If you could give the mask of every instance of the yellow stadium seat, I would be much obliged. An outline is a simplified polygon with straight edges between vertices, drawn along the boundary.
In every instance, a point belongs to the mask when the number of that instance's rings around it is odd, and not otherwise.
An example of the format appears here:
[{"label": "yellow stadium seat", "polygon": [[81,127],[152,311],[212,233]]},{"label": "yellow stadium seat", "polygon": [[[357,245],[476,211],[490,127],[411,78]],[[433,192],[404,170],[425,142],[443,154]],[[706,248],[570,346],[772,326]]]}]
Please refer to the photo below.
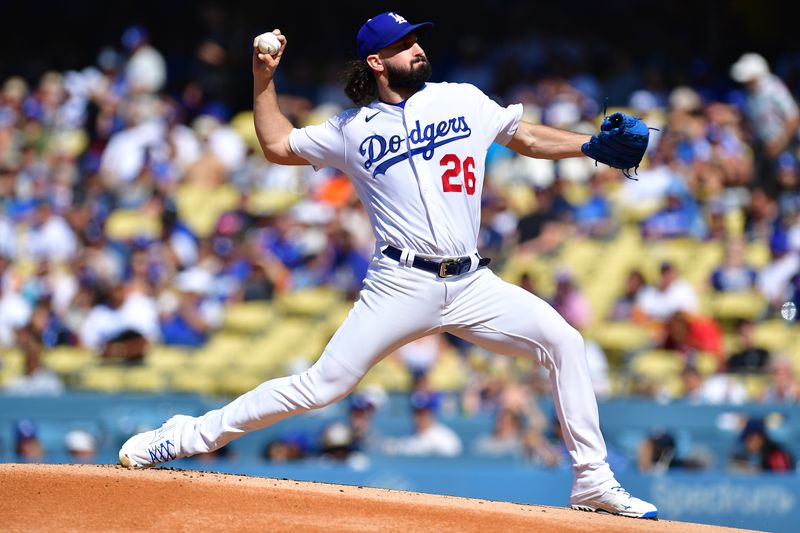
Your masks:
[{"label": "yellow stadium seat", "polygon": [[130,367],[125,370],[124,377],[124,382],[126,390],[141,392],[160,392],[168,389],[169,378],[168,373],[162,369],[147,367]]},{"label": "yellow stadium seat", "polygon": [[200,185],[185,184],[180,187],[176,194],[176,200],[179,215],[196,234],[202,237],[207,237],[212,233],[220,215],[224,212],[235,208],[238,204],[240,195],[232,185],[225,185],[217,187],[208,187]]},{"label": "yellow stadium seat", "polygon": [[431,385],[434,390],[449,391],[454,391],[462,389],[466,384],[468,377],[461,360],[457,354],[452,350],[447,350],[442,353],[434,366],[429,373],[429,378]]},{"label": "yellow stadium seat", "polygon": [[44,353],[43,358],[44,366],[62,375],[72,374],[98,362],[100,358],[87,348],[77,347],[60,346],[48,350]]},{"label": "yellow stadium seat", "polygon": [[270,328],[275,316],[275,311],[269,302],[253,301],[251,302],[240,302],[231,304],[226,308],[223,326],[223,330],[233,332],[253,334],[262,333]]},{"label": "yellow stadium seat", "polygon": [[593,339],[602,347],[606,350],[612,350],[625,352],[638,350],[644,348],[647,344],[649,340],[647,330],[642,326],[629,322],[601,322],[586,332],[586,336]]},{"label": "yellow stadium seat", "polygon": [[719,368],[719,359],[714,354],[707,352],[700,352],[695,356],[694,364],[700,374],[704,376],[710,376],[717,372]]},{"label": "yellow stadium seat", "polygon": [[377,385],[387,391],[391,391],[404,392],[409,390],[411,386],[412,378],[409,372],[400,361],[393,357],[387,357],[371,369],[361,381],[361,386],[373,385]]},{"label": "yellow stadium seat", "polygon": [[748,244],[746,249],[745,256],[746,262],[752,267],[756,269],[760,269],[766,266],[770,262],[771,254],[767,242],[757,241]]},{"label": "yellow stadium seat", "polygon": [[746,292],[735,292],[715,293],[708,296],[710,303],[710,309],[712,314],[715,318],[727,320],[736,319],[745,319],[754,320],[761,316],[766,308],[766,301],[760,294],[754,291],[748,291]]},{"label": "yellow stadium seat", "polygon": [[25,355],[18,349],[9,349],[0,352],[0,385],[2,385],[13,379],[22,376],[24,373],[25,361]]},{"label": "yellow stadium seat", "polygon": [[313,317],[323,316],[332,308],[342,301],[343,297],[341,292],[329,287],[317,287],[287,293],[281,296],[276,303],[281,311],[287,315],[295,315]]},{"label": "yellow stadium seat", "polygon": [[121,391],[125,388],[125,371],[128,369],[124,367],[106,366],[94,366],[82,370],[77,381],[77,385],[80,389],[113,393]]},{"label": "yellow stadium seat", "polygon": [[756,324],[754,335],[754,343],[772,352],[781,352],[790,348],[796,338],[793,328],[794,324],[786,322],[780,319],[775,319]]},{"label": "yellow stadium seat", "polygon": [[283,212],[287,210],[299,201],[303,197],[300,194],[286,191],[260,190],[254,192],[248,196],[247,201],[246,208],[248,212],[256,214],[275,214]]},{"label": "yellow stadium seat", "polygon": [[111,240],[124,241],[132,240],[138,237],[143,237],[151,239],[157,239],[160,235],[162,230],[160,220],[154,216],[148,214],[142,210],[135,210],[115,209],[109,216],[106,222],[105,229],[106,236]]},{"label": "yellow stadium seat", "polygon": [[665,382],[669,379],[679,375],[684,367],[684,362],[677,352],[666,350],[651,350],[640,353],[631,360],[631,370],[633,374],[651,379],[655,382],[660,383]]},{"label": "yellow stadium seat", "polygon": [[238,396],[255,388],[268,379],[265,375],[257,373],[247,373],[239,371],[232,371],[221,374],[217,381],[217,393],[230,396]]},{"label": "yellow stadium seat", "polygon": [[218,390],[218,373],[199,370],[185,369],[186,370],[174,373],[171,380],[170,385],[171,390],[178,392],[197,393],[209,395],[217,394]]},{"label": "yellow stadium seat", "polygon": [[168,371],[174,371],[186,368],[190,365],[192,356],[190,350],[181,347],[161,345],[155,345],[150,348],[145,357],[145,363],[148,367]]}]

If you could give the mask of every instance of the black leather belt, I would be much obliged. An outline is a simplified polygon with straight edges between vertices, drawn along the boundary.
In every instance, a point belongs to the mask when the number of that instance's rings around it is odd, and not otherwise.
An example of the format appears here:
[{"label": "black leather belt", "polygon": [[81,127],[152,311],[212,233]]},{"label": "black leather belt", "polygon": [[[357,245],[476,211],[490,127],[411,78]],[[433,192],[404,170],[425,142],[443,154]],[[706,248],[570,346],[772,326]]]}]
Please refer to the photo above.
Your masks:
[{"label": "black leather belt", "polygon": [[[437,274],[438,277],[445,278],[456,276],[469,272],[472,262],[470,256],[444,258],[440,260],[428,259],[417,256],[416,255],[411,266],[416,268]],[[390,245],[382,250],[383,254],[392,259],[400,261],[403,251]],[[478,266],[483,267],[489,264],[491,260],[490,258],[479,258]]]}]

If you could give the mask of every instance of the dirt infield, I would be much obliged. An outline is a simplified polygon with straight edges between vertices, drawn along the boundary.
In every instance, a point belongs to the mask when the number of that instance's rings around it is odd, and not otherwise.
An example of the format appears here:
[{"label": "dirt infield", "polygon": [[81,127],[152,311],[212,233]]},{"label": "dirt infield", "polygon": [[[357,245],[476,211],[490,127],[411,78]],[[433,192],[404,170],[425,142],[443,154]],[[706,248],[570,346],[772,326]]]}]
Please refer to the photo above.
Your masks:
[{"label": "dirt infield", "polygon": [[638,520],[573,511],[568,509],[516,504],[388,490],[165,469],[134,471],[107,465],[36,465],[0,464],[0,523],[3,531],[185,531],[220,530],[224,531],[383,532],[435,531],[440,532],[594,532],[678,532],[717,533],[742,530],[678,522]]}]

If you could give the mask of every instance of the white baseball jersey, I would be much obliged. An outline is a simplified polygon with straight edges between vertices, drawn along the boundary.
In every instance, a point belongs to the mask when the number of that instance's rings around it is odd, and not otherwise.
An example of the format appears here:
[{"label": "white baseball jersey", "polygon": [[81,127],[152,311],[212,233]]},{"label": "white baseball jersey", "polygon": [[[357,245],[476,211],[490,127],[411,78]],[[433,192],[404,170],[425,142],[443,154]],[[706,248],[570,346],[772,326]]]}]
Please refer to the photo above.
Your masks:
[{"label": "white baseball jersey", "polygon": [[[433,333],[451,333],[496,353],[531,358],[549,369],[555,407],[573,463],[574,479],[571,495],[573,502],[592,498],[618,485],[608,463],[582,337],[549,304],[523,289],[500,279],[488,268],[477,269],[446,279],[413,266],[413,260],[396,260],[377,252],[371,263],[359,299],[313,366],[301,374],[269,380],[227,405],[184,424],[178,443],[180,457],[213,450],[248,432],[267,426],[289,416],[327,405],[347,395],[376,363],[405,344]],[[289,140],[293,151],[317,167],[334,166],[349,175],[370,215],[379,247],[386,244],[431,256],[473,255],[476,246],[486,151],[492,142],[508,143],[520,122],[521,104],[503,109],[470,84],[428,84],[407,100],[404,107],[380,103],[344,112],[321,125],[292,130]]]},{"label": "white baseball jersey", "polygon": [[492,142],[507,144],[515,133],[522,113],[522,104],[502,108],[471,84],[426,83],[423,88],[408,99],[403,107],[376,101],[367,107],[346,110],[322,124],[293,130],[289,138],[292,151],[316,167],[333,166],[349,176],[370,216],[378,246],[389,244],[431,256],[462,256],[475,252],[480,220],[480,198],[483,184],[485,155]]}]

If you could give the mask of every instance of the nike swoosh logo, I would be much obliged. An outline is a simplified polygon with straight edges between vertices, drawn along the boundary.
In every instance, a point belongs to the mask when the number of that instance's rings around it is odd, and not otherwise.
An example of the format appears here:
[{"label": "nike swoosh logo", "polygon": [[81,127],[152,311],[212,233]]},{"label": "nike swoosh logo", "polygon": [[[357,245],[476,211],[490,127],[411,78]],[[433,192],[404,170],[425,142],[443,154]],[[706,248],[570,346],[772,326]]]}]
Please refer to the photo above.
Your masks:
[{"label": "nike swoosh logo", "polygon": [[371,116],[365,117],[365,122],[369,122],[370,121],[377,116],[380,112],[379,110],[378,112],[377,112]]}]

